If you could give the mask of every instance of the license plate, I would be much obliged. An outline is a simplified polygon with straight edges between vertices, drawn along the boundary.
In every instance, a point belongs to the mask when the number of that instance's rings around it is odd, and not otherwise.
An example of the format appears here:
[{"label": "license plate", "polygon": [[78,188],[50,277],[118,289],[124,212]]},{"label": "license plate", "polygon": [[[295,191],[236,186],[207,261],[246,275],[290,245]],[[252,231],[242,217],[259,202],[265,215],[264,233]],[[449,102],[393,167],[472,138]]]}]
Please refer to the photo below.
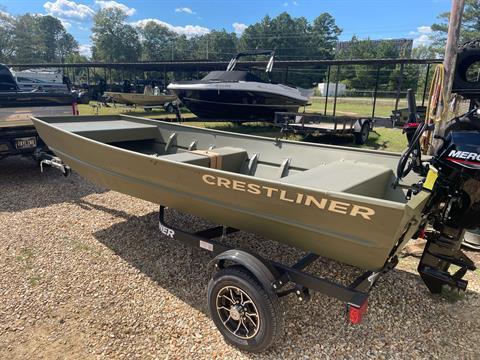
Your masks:
[{"label": "license plate", "polygon": [[16,149],[28,149],[35,148],[37,145],[37,141],[35,137],[29,137],[25,138],[19,138],[15,139],[15,143]]}]

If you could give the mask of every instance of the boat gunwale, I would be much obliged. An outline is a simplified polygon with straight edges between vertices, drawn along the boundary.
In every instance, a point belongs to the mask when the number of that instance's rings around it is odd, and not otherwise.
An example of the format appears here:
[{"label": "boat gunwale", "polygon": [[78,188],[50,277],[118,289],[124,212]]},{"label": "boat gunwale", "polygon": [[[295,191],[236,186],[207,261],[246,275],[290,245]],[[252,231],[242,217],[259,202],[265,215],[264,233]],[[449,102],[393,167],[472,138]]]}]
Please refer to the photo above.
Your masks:
[{"label": "boat gunwale", "polygon": [[[179,162],[173,160],[163,159],[159,156],[148,155],[143,153],[126,149],[89,138],[54,126],[55,123],[50,123],[33,116],[31,118],[34,123],[38,122],[57,131],[83,140],[92,143],[109,148],[109,149],[126,153],[142,157],[146,159],[169,163],[175,166],[194,169],[201,169],[215,173],[236,177],[250,181],[254,180],[262,182],[268,182],[281,187],[286,188],[298,189],[312,192],[316,192],[323,195],[351,200],[405,211],[408,206],[408,202],[402,203],[389,200],[348,193],[307,187],[301,185],[289,184],[272,179],[255,177],[255,176],[218,169],[207,168],[202,166]],[[260,140],[275,141],[277,140],[272,138],[250,135],[231,133],[225,131],[205,129],[187,125],[173,124],[166,122],[145,119],[128,115],[121,114],[117,116],[131,118],[155,124],[163,124],[181,128],[186,128],[207,133],[212,132],[236,136],[247,139],[253,137]],[[323,146],[334,149],[339,148],[344,150],[346,148],[334,145],[314,144],[305,144],[297,141],[283,140],[278,141],[287,142],[296,145],[304,145],[322,148]],[[356,150],[361,152],[366,151],[368,153],[376,151],[371,150]],[[386,152],[386,155],[398,155],[395,153]],[[56,117],[46,117],[50,119]],[[108,117],[113,118],[109,114]]]},{"label": "boat gunwale", "polygon": [[[261,90],[260,92],[277,95],[287,98],[295,98],[295,100],[303,102],[308,102],[309,98],[302,95],[298,88],[292,87],[282,84],[276,84],[254,81],[246,81],[242,80],[238,81],[217,81],[219,82],[209,81],[201,82],[201,80],[197,81],[193,80],[189,83],[171,83],[167,88],[168,90],[175,91],[187,90],[210,91],[237,91],[235,92],[244,91],[252,91],[248,88],[219,88],[219,85],[224,84],[232,85],[233,84],[250,84],[254,87],[256,86],[252,84],[261,84],[257,85]],[[283,86],[285,90],[292,94],[284,95],[285,91],[280,92],[271,86],[279,86],[279,85]]]}]

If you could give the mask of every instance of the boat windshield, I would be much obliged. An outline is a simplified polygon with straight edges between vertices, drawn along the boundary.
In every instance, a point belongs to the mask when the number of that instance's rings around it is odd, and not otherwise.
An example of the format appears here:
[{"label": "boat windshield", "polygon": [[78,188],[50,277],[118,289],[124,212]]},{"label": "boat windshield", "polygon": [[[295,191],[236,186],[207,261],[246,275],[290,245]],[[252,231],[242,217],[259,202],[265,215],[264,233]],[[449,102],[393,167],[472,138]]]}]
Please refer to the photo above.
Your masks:
[{"label": "boat windshield", "polygon": [[212,71],[201,80],[204,81],[220,81],[224,82],[229,81],[234,82],[238,81],[259,82],[265,82],[261,78],[253,74],[246,71]]}]

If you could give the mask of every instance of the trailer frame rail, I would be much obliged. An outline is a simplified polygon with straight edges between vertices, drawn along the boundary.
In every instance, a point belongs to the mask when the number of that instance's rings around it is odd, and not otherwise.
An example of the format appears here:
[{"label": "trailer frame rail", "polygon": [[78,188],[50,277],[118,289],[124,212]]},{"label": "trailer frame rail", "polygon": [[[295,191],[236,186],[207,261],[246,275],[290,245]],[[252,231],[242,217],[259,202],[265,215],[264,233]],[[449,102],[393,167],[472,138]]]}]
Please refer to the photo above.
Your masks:
[{"label": "trailer frame rail", "polygon": [[[217,258],[223,254],[230,251],[242,252],[254,257],[270,271],[270,280],[268,284],[270,290],[280,297],[293,293],[301,300],[308,300],[309,290],[313,290],[346,303],[348,308],[352,306],[358,309],[365,305],[368,298],[368,294],[381,276],[395,267],[398,262],[397,258],[392,259],[378,272],[367,271],[355,279],[348,287],[326,279],[302,271],[320,257],[312,253],[307,254],[292,265],[287,265],[274,261],[266,259],[259,255],[250,251],[232,247],[214,239],[219,238],[225,239],[229,235],[240,230],[226,226],[217,226],[192,233],[177,228],[165,222],[165,215],[166,207],[161,205],[159,209],[159,228],[161,233],[188,246],[199,248],[209,251]],[[225,265],[222,260],[217,261],[213,260],[217,268],[221,268]],[[292,285],[290,289],[282,290],[288,285]]]}]

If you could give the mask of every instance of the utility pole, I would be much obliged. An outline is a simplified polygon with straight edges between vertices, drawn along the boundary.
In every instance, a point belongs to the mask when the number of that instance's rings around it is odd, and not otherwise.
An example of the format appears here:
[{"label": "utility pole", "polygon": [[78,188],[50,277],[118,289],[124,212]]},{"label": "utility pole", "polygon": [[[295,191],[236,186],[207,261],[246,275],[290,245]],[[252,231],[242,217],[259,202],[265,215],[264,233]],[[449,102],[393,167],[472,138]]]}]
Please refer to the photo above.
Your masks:
[{"label": "utility pole", "polygon": [[[444,88],[445,100],[444,107],[448,107],[450,102],[452,87],[453,83],[457,52],[460,35],[461,22],[465,3],[465,0],[452,0],[452,7],[449,21],[448,34],[443,64],[445,73],[443,88]],[[448,111],[444,111],[441,121],[437,125],[435,129],[435,135],[443,135],[445,128],[445,124],[448,117]],[[439,112],[442,112],[441,108]]]}]

